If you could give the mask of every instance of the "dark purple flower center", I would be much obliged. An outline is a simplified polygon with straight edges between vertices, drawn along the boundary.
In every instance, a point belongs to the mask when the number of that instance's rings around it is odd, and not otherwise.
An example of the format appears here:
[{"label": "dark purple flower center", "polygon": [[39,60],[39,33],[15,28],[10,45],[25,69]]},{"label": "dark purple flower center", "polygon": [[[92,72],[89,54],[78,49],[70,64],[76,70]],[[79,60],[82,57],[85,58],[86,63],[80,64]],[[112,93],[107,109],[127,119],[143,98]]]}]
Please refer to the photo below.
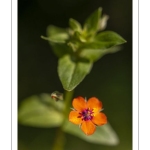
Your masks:
[{"label": "dark purple flower center", "polygon": [[92,119],[93,117],[93,108],[91,111],[88,107],[87,109],[85,109],[81,112],[78,114],[81,115],[77,117],[82,118],[82,120],[87,121]]}]

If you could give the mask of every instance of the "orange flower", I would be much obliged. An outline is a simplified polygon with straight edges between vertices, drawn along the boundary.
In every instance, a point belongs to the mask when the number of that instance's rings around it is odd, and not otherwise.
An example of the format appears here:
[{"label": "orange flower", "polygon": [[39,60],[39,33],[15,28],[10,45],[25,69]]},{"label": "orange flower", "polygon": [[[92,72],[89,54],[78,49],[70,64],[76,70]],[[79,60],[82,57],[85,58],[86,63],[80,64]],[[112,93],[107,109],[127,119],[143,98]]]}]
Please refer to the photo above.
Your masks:
[{"label": "orange flower", "polygon": [[69,117],[69,121],[75,124],[80,125],[82,131],[87,135],[91,135],[95,132],[96,126],[100,126],[106,124],[107,122],[107,118],[105,114],[101,112],[102,110],[102,102],[97,99],[96,97],[91,97],[93,98],[88,99],[88,101],[82,97],[76,97],[78,98],[74,98],[72,104],[74,108],[73,111],[70,112]]}]

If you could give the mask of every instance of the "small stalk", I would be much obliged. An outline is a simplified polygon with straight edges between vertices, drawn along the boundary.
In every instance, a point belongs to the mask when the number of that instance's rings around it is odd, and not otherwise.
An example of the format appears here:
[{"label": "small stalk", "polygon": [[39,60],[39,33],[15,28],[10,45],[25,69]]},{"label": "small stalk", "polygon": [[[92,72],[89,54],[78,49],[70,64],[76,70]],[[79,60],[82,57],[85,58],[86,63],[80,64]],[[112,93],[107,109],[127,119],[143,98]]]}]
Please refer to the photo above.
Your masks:
[{"label": "small stalk", "polygon": [[64,119],[62,125],[62,126],[57,129],[57,132],[54,144],[52,150],[62,150],[64,149],[65,141],[65,135],[62,129],[63,126],[65,122],[68,117],[69,109],[70,111],[70,106],[72,99],[74,91],[65,91],[64,96],[64,109],[63,111],[64,115]]},{"label": "small stalk", "polygon": [[52,150],[63,150],[64,149],[65,139],[64,133],[60,127],[57,129],[57,131],[55,140]]},{"label": "small stalk", "polygon": [[65,102],[63,103],[65,103],[64,108],[64,113],[63,111],[65,118],[63,119],[68,118],[68,114],[70,110],[70,107],[73,96],[74,92],[74,90],[70,91],[65,91],[65,95],[64,93],[65,99],[64,97]]}]

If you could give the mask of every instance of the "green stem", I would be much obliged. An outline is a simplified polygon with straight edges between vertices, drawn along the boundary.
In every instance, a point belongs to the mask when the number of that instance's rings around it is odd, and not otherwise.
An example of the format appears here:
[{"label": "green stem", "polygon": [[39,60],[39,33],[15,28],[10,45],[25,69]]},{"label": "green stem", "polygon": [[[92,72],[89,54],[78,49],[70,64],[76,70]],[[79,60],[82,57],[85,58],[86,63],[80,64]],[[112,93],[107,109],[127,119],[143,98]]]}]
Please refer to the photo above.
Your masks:
[{"label": "green stem", "polygon": [[65,118],[64,117],[64,121],[65,119],[66,118],[68,118],[68,114],[70,110],[71,101],[74,93],[74,90],[70,91],[65,91],[65,100],[64,98],[65,101],[64,114]]},{"label": "green stem", "polygon": [[65,141],[64,133],[60,127],[57,129],[57,131],[56,136],[52,150],[63,150],[64,149],[64,145]]},{"label": "green stem", "polygon": [[69,109],[70,111],[70,106],[74,91],[65,91],[64,96],[64,108],[63,112],[64,114],[64,120],[61,127],[59,127],[56,135],[55,142],[53,146],[52,150],[63,150],[64,148],[65,141],[65,137],[64,133],[62,129],[62,127],[68,117]]}]

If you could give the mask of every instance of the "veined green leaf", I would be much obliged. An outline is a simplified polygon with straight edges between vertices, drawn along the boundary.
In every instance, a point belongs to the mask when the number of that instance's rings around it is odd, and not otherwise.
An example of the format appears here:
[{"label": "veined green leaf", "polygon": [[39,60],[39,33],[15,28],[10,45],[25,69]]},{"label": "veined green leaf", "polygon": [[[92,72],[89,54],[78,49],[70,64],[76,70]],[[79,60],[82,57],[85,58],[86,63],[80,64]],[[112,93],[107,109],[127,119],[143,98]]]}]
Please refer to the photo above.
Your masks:
[{"label": "veined green leaf", "polygon": [[88,142],[97,144],[112,145],[117,145],[119,142],[118,136],[117,135],[110,125],[108,122],[106,125],[96,127],[96,130],[94,134],[89,136],[85,135],[81,130],[79,127],[79,126],[73,124],[68,121],[66,121],[63,127],[63,130],[68,133],[78,137]]},{"label": "veined green leaf", "polygon": [[114,45],[114,46],[122,44],[126,42],[126,40],[124,39],[118,34],[112,31],[103,31],[105,32],[100,32],[100,33],[96,35],[94,42],[99,42],[108,43],[109,44],[110,42],[110,46],[112,42]]},{"label": "veined green leaf", "polygon": [[74,61],[71,57],[72,56],[66,55],[64,56],[63,57],[59,59],[58,66],[58,72],[60,80],[65,90],[70,91],[74,89],[85,77],[90,71],[92,67],[93,64],[91,62],[83,60],[78,61]]},{"label": "veined green leaf", "polygon": [[63,104],[59,102],[60,103],[58,103],[52,99],[51,99],[50,95],[46,94],[41,94],[40,96],[36,96],[36,95],[30,97],[22,101],[20,108],[19,106],[18,116],[18,120],[20,124],[37,127],[56,127],[61,125],[63,120],[63,116],[61,112],[62,108],[63,108]]}]

